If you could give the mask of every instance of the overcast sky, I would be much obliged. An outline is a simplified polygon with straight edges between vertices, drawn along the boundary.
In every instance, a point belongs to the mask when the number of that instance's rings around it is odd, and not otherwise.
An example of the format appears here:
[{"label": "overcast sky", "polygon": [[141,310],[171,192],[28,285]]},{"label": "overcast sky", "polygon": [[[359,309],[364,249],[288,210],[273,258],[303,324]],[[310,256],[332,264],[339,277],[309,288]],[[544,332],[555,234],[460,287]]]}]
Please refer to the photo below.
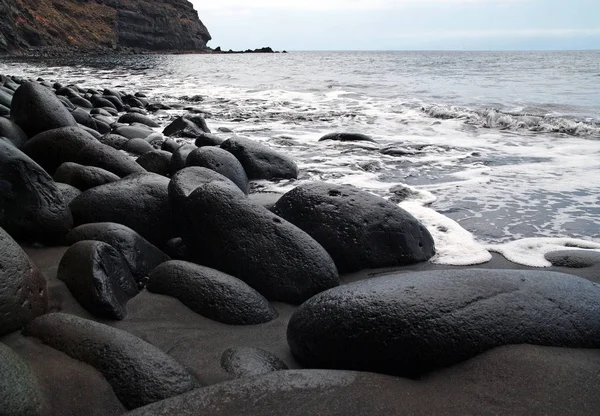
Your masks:
[{"label": "overcast sky", "polygon": [[510,49],[600,49],[600,0],[326,0],[191,0],[213,38],[208,46],[237,49],[243,49],[269,46],[279,50],[485,50]]}]

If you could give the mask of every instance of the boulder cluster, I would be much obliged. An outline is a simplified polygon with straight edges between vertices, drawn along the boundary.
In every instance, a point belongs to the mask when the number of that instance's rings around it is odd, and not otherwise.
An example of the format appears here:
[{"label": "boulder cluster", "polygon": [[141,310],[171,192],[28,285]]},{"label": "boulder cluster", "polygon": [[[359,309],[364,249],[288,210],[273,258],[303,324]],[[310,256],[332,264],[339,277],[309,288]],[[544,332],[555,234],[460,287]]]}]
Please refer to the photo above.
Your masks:
[{"label": "boulder cluster", "polygon": [[[320,385],[341,390],[363,377],[353,371],[313,371],[308,369],[359,370],[415,379],[506,345],[521,344],[579,348],[600,348],[600,285],[571,275],[540,271],[464,270],[392,274],[342,285],[339,274],[424,263],[435,254],[434,240],[424,225],[394,203],[348,185],[308,182],[293,188],[268,209],[249,198],[254,180],[297,180],[300,168],[291,158],[251,138],[213,134],[203,116],[190,113],[175,117],[164,127],[151,114],[170,107],[149,101],[145,94],[95,89],[1,76],[0,87],[0,337],[17,331],[96,369],[110,385],[118,401],[133,414],[183,414],[186,408],[199,412],[211,409],[213,398],[230,391],[234,405],[244,402],[244,391],[290,400],[289,391],[306,394]],[[222,325],[240,327],[262,325],[281,318],[279,304],[301,305],[286,318],[287,342],[295,364],[308,370],[292,371],[281,358],[263,349],[234,344],[222,352],[220,363],[228,379],[241,378],[228,387],[203,387],[197,376],[165,351],[116,325],[127,320],[129,302],[147,292],[175,299],[194,313]],[[0,343],[0,367],[9,378],[2,382],[19,393],[0,397],[2,406],[17,415],[59,414],[47,407],[34,375],[20,357]],[[53,308],[48,280],[23,250],[22,245],[68,246],[56,268],[56,285],[63,285],[85,312],[80,317]],[[369,140],[368,136],[333,133],[322,140]],[[360,382],[390,384],[384,375]]]}]

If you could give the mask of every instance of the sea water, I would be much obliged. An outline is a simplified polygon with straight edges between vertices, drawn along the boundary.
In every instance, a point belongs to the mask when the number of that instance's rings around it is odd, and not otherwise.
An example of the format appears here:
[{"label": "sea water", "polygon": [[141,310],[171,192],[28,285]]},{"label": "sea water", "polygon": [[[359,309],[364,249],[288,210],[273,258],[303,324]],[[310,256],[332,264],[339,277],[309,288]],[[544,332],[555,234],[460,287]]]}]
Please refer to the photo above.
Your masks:
[{"label": "sea water", "polygon": [[[295,159],[302,170],[298,181],[257,182],[253,190],[284,193],[301,183],[318,180],[352,185],[394,201],[425,223],[435,239],[438,253],[432,261],[445,264],[476,264],[489,260],[491,251],[500,252],[512,261],[532,266],[549,266],[542,254],[565,247],[600,250],[600,51],[568,51],[564,52],[296,52],[281,54],[68,57],[49,59],[5,59],[0,62],[0,73],[78,84],[85,87],[110,88],[145,92],[152,100],[194,107],[203,112],[211,129],[231,129],[234,134],[260,141]],[[370,135],[376,142],[318,142],[319,138],[330,132],[355,132]],[[157,114],[165,122],[182,109]]]}]

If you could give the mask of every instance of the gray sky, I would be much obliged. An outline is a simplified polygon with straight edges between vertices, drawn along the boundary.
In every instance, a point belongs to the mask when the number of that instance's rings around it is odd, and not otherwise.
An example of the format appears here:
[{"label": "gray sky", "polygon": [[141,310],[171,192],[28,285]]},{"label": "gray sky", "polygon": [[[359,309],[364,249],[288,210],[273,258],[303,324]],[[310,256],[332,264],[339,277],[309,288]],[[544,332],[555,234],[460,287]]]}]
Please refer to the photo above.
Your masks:
[{"label": "gray sky", "polygon": [[551,49],[600,49],[600,0],[341,0],[218,0],[211,2],[204,0],[191,0],[213,38],[208,46],[237,49],[243,49],[269,46],[279,50],[440,50]]}]

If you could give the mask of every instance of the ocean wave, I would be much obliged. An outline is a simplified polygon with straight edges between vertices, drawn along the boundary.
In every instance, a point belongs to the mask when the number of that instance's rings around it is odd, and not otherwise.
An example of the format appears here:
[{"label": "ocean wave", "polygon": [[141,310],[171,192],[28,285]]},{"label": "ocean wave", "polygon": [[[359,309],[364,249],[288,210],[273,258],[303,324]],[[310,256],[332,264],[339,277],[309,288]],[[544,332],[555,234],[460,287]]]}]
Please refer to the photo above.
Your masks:
[{"label": "ocean wave", "polygon": [[444,120],[455,119],[464,120],[465,123],[485,128],[491,128],[503,130],[526,130],[531,132],[560,133],[579,137],[600,139],[600,121],[587,121],[564,117],[508,112],[494,108],[478,109],[472,109],[464,107],[431,105],[422,107],[422,111],[431,117]]}]

